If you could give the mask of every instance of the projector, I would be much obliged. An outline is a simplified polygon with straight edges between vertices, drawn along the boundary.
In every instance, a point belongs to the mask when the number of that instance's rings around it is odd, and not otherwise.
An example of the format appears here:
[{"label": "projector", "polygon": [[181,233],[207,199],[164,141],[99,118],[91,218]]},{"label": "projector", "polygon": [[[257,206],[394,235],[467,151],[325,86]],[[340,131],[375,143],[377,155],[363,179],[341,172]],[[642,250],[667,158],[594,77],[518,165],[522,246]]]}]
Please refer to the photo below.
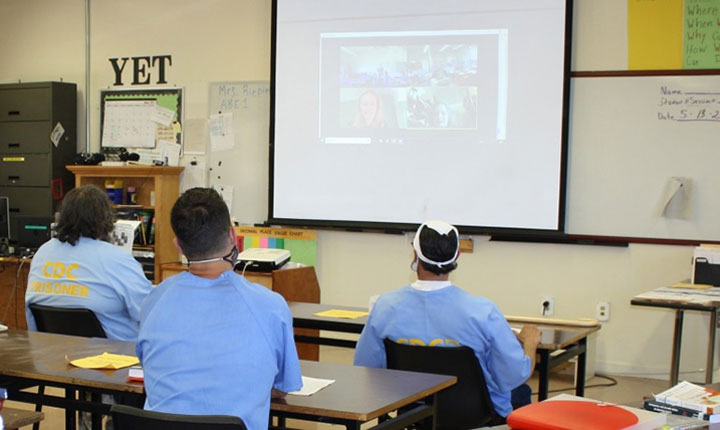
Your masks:
[{"label": "projector", "polygon": [[266,248],[249,248],[240,253],[235,268],[242,270],[247,269],[260,272],[270,272],[281,267],[291,259],[289,250]]}]

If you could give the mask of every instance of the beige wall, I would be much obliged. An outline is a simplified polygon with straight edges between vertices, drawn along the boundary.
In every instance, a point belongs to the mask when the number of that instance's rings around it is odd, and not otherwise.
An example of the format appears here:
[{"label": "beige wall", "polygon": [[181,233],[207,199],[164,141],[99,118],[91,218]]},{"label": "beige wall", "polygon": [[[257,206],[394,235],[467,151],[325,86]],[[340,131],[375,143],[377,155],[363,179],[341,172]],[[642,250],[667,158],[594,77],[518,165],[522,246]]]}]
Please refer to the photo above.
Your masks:
[{"label": "beige wall", "polygon": [[[598,300],[611,302],[611,322],[605,323],[597,338],[596,367],[599,371],[666,376],[669,366],[673,317],[672,312],[632,307],[628,304],[633,295],[689,277],[692,251],[690,247],[645,245],[618,247],[487,242],[476,237],[475,252],[461,256],[454,281],[472,293],[492,298],[506,314],[539,315],[541,296],[553,295],[557,317],[593,317]],[[122,1],[92,0],[90,5],[91,25],[91,74],[90,133],[92,150],[98,150],[99,122],[99,90],[114,83],[109,58],[172,54],[172,67],[167,71],[168,83],[186,88],[186,121],[206,119],[208,82],[228,80],[269,80],[270,51],[270,0],[128,0]],[[77,82],[79,89],[79,148],[85,148],[85,0],[0,0],[0,26],[3,30],[3,42],[0,46],[0,82],[59,80]],[[324,303],[366,305],[368,297],[411,281],[409,236],[329,231],[319,232],[318,269]],[[613,70],[626,68],[626,0],[576,0],[573,39],[573,70]],[[707,318],[693,313],[687,315],[682,371],[698,371],[704,365]],[[243,160],[243,166],[267,163],[267,153],[261,151],[257,160]],[[265,175],[257,175],[257,187],[264,189],[269,185]],[[247,202],[256,213],[258,203]],[[266,147],[268,142],[251,142]]]}]

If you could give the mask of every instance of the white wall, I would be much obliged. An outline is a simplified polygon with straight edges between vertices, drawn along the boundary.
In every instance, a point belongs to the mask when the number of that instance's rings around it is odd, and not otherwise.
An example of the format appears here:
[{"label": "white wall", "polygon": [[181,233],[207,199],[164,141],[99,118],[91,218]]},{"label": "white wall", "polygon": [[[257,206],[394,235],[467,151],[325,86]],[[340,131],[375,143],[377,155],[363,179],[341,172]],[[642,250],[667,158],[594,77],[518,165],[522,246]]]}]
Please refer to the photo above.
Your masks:
[{"label": "white wall", "polygon": [[[629,306],[631,296],[690,277],[692,249],[688,247],[633,244],[626,248],[594,246],[486,242],[477,237],[474,253],[462,255],[453,281],[475,294],[484,295],[497,302],[506,314],[539,315],[541,296],[554,295],[556,317],[594,317],[596,301],[611,302],[611,322],[605,323],[597,338],[597,370],[665,376],[669,370],[673,312]],[[91,146],[96,152],[99,147],[99,89],[112,85],[114,77],[108,58],[172,54],[172,65],[167,71],[168,83],[186,88],[186,121],[206,119],[209,81],[268,80],[270,68],[270,0],[127,0],[123,1],[91,0],[91,101],[90,106]],[[79,149],[85,148],[84,72],[85,68],[85,0],[0,0],[0,26],[4,35],[0,50],[0,82],[64,80],[79,84]],[[365,305],[368,297],[410,282],[410,243],[408,236],[330,231],[319,232],[318,267],[323,303]],[[573,40],[573,70],[610,70],[627,68],[626,0],[576,0]],[[691,313],[686,316],[682,371],[697,371],[704,366],[707,318]],[[257,160],[236,160],[245,168],[267,164],[267,152],[260,152]],[[267,176],[256,175],[258,188],[268,189]],[[256,202],[246,202],[252,211],[257,211]],[[267,146],[267,142],[249,142],[253,145]]]}]

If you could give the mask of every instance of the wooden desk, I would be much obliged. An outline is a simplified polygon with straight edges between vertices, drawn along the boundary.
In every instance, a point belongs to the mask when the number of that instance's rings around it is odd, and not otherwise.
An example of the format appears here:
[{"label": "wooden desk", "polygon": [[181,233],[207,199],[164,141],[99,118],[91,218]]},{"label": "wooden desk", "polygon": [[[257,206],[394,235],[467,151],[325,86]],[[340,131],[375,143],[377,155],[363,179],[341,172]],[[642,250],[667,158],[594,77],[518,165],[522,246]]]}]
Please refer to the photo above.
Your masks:
[{"label": "wooden desk", "polygon": [[705,384],[712,384],[714,351],[717,321],[717,312],[720,307],[720,288],[713,288],[709,290],[684,290],[665,287],[641,294],[631,299],[631,305],[675,309],[675,317],[669,387],[678,384],[684,311],[688,310],[704,312],[708,312],[710,316],[708,344],[707,349]]},{"label": "wooden desk", "polygon": [[[3,314],[8,303],[10,302],[7,315],[6,321],[0,321],[2,323],[10,328],[27,329],[27,325],[25,315],[24,300],[30,264],[30,259],[21,259],[14,257],[0,257],[0,313],[0,318],[3,318]],[[13,288],[15,284],[17,276],[17,289],[13,292]],[[11,301],[11,294],[13,294],[13,298]]]},{"label": "wooden desk", "polygon": [[44,419],[44,413],[40,412],[16,409],[13,408],[3,407],[0,413],[6,430],[12,430],[39,422]]},{"label": "wooden desk", "polygon": [[[301,361],[303,374],[337,381],[313,396],[292,396],[271,402],[272,415],[342,424],[349,428],[358,429],[362,423],[420,399],[428,399],[428,404],[405,416],[412,422],[432,418],[434,414],[434,397],[437,392],[455,383],[455,377],[423,374],[382,369],[370,369],[344,365]],[[87,338],[14,330],[0,333],[0,374],[18,381],[39,383],[64,388],[72,394],[75,390],[112,394],[123,393],[144,396],[143,383],[130,382],[126,380],[127,368],[116,371],[82,369],[71,366],[64,357],[76,358],[106,352],[134,355],[136,343],[96,338]],[[73,413],[76,409],[109,415],[110,405],[94,403],[75,399],[69,395],[62,397],[46,395],[42,397],[42,404],[63,408]],[[12,391],[9,397],[16,401],[34,403],[39,399],[37,394],[18,391]],[[398,420],[391,423],[389,428],[403,428],[407,426],[407,421]]]},{"label": "wooden desk", "polygon": [[[588,335],[600,329],[600,325],[585,327],[578,327],[542,324],[537,324],[541,332],[541,342],[538,347],[538,352],[540,359],[537,364],[539,372],[539,391],[538,396],[541,401],[547,398],[549,387],[549,373],[551,369],[573,358],[578,356],[576,386],[576,395],[580,396],[584,395],[587,340]],[[368,311],[364,308],[293,302],[289,302],[289,307],[293,315],[294,327],[359,334],[362,330],[367,321],[367,317],[352,319],[321,317],[314,314],[331,309],[340,309],[358,311]],[[357,342],[353,340],[324,337],[301,336],[295,335],[296,342],[311,342],[326,345],[354,348]],[[514,327],[521,327],[522,323],[509,321],[510,325]]]}]

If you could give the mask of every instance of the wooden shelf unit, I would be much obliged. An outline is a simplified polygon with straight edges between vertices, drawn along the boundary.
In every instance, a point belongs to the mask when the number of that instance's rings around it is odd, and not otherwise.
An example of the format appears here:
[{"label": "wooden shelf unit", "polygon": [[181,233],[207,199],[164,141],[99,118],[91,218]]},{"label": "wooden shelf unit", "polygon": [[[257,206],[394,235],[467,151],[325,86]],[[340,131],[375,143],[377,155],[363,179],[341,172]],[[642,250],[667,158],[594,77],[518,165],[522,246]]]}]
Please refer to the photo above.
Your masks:
[{"label": "wooden shelf unit", "polygon": [[126,166],[96,166],[72,165],[67,167],[75,176],[75,186],[80,186],[93,184],[104,190],[105,180],[110,179],[122,180],[124,190],[129,186],[136,187],[137,203],[145,209],[154,211],[155,221],[155,240],[154,249],[155,253],[154,274],[156,280],[160,279],[160,265],[164,263],[179,261],[179,255],[173,243],[173,235],[170,220],[170,212],[172,207],[179,195],[179,177],[185,167],[132,165]]}]

